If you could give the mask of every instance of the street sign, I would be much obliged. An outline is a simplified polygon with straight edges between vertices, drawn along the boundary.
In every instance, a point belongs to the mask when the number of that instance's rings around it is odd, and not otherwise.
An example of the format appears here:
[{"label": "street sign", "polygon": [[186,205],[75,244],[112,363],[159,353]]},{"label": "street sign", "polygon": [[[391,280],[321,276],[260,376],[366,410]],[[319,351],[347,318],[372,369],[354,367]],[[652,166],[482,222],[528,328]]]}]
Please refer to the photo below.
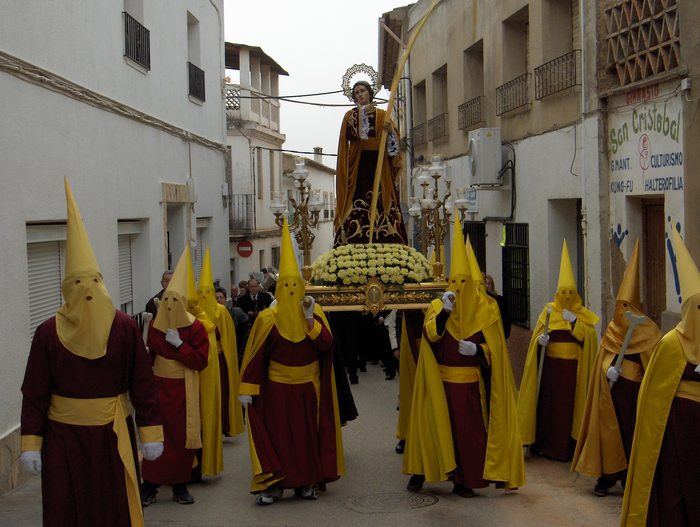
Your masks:
[{"label": "street sign", "polygon": [[253,251],[253,245],[251,241],[246,240],[238,242],[237,247],[237,251],[240,256],[246,258],[252,255]]}]

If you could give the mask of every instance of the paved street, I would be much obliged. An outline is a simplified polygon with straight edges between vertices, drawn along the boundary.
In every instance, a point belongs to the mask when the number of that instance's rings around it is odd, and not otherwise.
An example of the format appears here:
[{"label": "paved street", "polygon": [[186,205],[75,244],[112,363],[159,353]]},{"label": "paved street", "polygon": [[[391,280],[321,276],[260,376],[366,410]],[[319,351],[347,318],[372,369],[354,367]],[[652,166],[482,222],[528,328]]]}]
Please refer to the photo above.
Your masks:
[{"label": "paved street", "polygon": [[[275,526],[426,526],[459,525],[482,526],[531,526],[542,527],[555,525],[608,527],[616,525],[621,501],[620,493],[605,499],[596,498],[591,494],[592,481],[580,476],[577,481],[568,471],[568,465],[537,459],[527,461],[528,484],[517,493],[507,494],[492,489],[482,490],[479,497],[472,499],[459,498],[450,493],[451,485],[447,483],[426,488],[424,494],[413,495],[403,490],[407,478],[401,474],[401,457],[393,453],[397,381],[386,382],[379,367],[369,366],[369,372],[361,376],[356,395],[360,418],[344,429],[347,476],[334,484],[315,503],[289,498],[269,507],[257,507],[248,491],[249,477],[248,445],[243,437],[225,445],[226,471],[223,478],[189,488],[198,501],[193,506],[182,506],[170,501],[170,489],[161,490],[158,503],[146,509],[147,526],[200,527],[216,527],[249,525],[270,527]],[[0,498],[0,525],[16,527],[37,526],[41,524],[40,483],[36,480]]]}]

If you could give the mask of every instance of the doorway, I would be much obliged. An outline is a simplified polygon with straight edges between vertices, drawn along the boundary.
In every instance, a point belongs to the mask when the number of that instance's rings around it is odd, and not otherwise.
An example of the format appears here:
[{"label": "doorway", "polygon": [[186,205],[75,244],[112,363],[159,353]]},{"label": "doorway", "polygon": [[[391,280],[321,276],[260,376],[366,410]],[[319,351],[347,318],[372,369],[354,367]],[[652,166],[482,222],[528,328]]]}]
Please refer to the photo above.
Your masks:
[{"label": "doorway", "polygon": [[642,200],[643,242],[643,275],[644,303],[646,314],[659,326],[661,317],[666,305],[666,279],[664,233],[664,198]]}]

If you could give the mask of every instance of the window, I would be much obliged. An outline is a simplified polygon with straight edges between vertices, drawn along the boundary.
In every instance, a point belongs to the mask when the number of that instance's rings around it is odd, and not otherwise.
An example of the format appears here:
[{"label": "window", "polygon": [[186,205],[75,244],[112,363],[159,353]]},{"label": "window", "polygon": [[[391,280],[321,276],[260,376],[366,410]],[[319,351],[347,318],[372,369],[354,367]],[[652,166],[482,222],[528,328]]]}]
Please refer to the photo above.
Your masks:
[{"label": "window", "polygon": [[119,299],[120,309],[126,313],[133,314],[133,277],[132,256],[131,235],[118,235],[118,267],[119,289]]},{"label": "window", "polygon": [[447,72],[447,65],[445,64],[432,74],[432,106],[433,116],[430,120],[428,130],[429,140],[434,141],[448,136],[448,118],[447,111],[448,95]]},{"label": "window", "polygon": [[525,328],[529,328],[530,309],[529,304],[529,245],[528,224],[511,223],[504,225],[505,231],[505,245],[502,250],[503,295],[509,310],[512,322]]},{"label": "window", "polygon": [[573,46],[573,13],[578,11],[578,5],[573,5],[571,0],[543,0],[542,9],[542,26],[547,32],[547,44],[543,49],[543,57],[545,62],[534,70],[535,78],[535,98],[539,100],[543,98],[574,86],[578,84],[578,55]]},{"label": "window", "polygon": [[279,270],[280,262],[280,247],[278,246],[276,247],[272,247],[271,250],[272,266],[276,268],[275,269]]},{"label": "window", "polygon": [[497,116],[529,104],[529,77],[528,73],[529,39],[529,7],[525,6],[503,22],[502,27],[503,55],[502,72],[502,79],[509,81],[497,88]]},{"label": "window", "polygon": [[426,100],[426,92],[425,81],[420,82],[415,84],[413,90],[413,110],[414,126],[412,130],[412,143],[414,147],[420,146],[426,144],[426,135],[425,124],[427,119]]},{"label": "window", "polygon": [[459,129],[468,129],[482,122],[483,122],[483,109],[484,79],[483,70],[484,66],[483,57],[483,40],[480,40],[464,51],[463,56],[464,93],[463,97],[464,103],[458,107],[458,125]]},{"label": "window", "polygon": [[273,193],[277,190],[276,177],[277,176],[275,168],[275,158],[276,152],[272,151],[269,151],[269,170],[270,192],[270,197],[272,198]]},{"label": "window", "polygon": [[205,231],[206,229],[202,227],[198,227],[196,230],[196,237],[194,253],[194,263],[193,261],[195,275],[195,279],[199,280],[201,268],[203,262],[203,258],[205,251]]},{"label": "window", "polygon": [[257,182],[257,199],[263,199],[264,174],[263,159],[262,149],[260,147],[256,147],[257,151],[256,160]]},{"label": "window", "polygon": [[329,220],[330,218],[330,201],[329,192],[323,192],[323,216],[324,220]]},{"label": "window", "polygon": [[62,280],[62,260],[61,255],[63,242],[58,241],[27,244],[27,250],[29,287],[30,337],[33,337],[35,330],[42,322],[55,315],[56,311],[62,306],[61,284]]},{"label": "window", "polygon": [[201,63],[200,52],[200,29],[198,19],[191,13],[187,11],[187,33],[188,55],[188,79],[189,95],[201,101],[205,101],[205,72],[196,65]]},{"label": "window", "polygon": [[468,221],[464,223],[464,231],[465,241],[467,236],[473,248],[480,268],[482,272],[486,273],[486,245],[485,222]]},{"label": "window", "polygon": [[266,250],[262,249],[260,250],[259,251],[259,269],[261,269],[265,267],[265,251]]},{"label": "window", "polygon": [[143,4],[142,0],[124,0],[123,16],[124,22],[124,31],[125,39],[124,56],[140,65],[147,70],[150,70],[150,32],[142,25],[143,17]]}]

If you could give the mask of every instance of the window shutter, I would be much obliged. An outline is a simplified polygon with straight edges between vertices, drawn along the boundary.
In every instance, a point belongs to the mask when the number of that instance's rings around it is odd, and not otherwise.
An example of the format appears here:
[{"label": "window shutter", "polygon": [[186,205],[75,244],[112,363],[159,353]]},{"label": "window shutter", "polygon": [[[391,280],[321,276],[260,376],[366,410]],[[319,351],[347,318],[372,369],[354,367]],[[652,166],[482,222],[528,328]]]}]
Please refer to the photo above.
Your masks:
[{"label": "window shutter", "polygon": [[119,282],[119,305],[127,304],[133,300],[132,269],[131,242],[131,235],[120,235],[118,238],[118,260]]},{"label": "window shutter", "polygon": [[36,329],[41,323],[53,316],[62,305],[61,284],[61,265],[60,242],[54,242],[31,243],[27,245],[29,288],[30,336],[33,336]]},{"label": "window shutter", "polygon": [[204,252],[204,228],[197,228],[197,239],[195,244],[194,259],[194,268],[195,278],[198,282],[199,279]]}]

